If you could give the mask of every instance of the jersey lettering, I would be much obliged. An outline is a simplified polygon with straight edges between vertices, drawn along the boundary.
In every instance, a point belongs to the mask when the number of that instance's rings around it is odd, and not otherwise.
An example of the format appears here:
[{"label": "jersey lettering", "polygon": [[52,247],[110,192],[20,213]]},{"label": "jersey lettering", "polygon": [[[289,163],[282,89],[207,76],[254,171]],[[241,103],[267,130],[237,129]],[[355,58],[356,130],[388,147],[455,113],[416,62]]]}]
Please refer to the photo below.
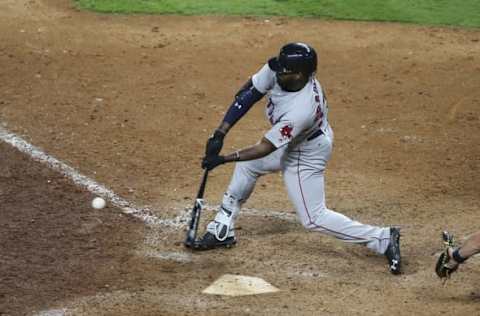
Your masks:
[{"label": "jersey lettering", "polygon": [[322,122],[323,117],[323,113],[321,109],[321,105],[318,105],[317,110],[316,108],[315,120],[317,123],[319,127],[320,127],[320,126]]},{"label": "jersey lettering", "polygon": [[[321,126],[323,117],[324,117],[324,114],[322,110],[322,103],[320,99],[319,91],[315,82],[314,80],[313,85],[313,89],[315,96],[315,100],[318,105],[316,109],[315,120],[319,128]],[[325,101],[325,96],[323,93],[323,101]]]},{"label": "jersey lettering", "polygon": [[274,103],[273,103],[271,98],[268,99],[267,110],[267,115],[270,122],[273,126],[275,124],[273,116],[274,109],[275,107]]}]

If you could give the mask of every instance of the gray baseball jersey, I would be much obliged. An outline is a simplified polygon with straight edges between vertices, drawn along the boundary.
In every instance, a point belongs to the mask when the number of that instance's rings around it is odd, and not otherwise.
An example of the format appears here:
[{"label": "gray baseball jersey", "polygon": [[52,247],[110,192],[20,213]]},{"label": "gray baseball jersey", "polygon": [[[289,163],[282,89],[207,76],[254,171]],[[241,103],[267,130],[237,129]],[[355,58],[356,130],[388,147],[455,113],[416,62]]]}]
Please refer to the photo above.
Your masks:
[{"label": "gray baseball jersey", "polygon": [[327,115],[328,113],[328,108],[326,100],[319,82],[312,76],[303,89],[297,92],[287,92],[281,89],[275,79],[275,72],[266,64],[261,70],[252,77],[252,81],[255,88],[262,93],[267,93],[268,97],[268,103],[266,109],[266,115],[272,126],[272,127],[265,136],[273,144],[278,148],[290,143],[295,144],[299,144],[319,129],[325,131],[329,128]]},{"label": "gray baseball jersey", "polygon": [[[328,122],[328,107],[326,98],[319,82],[313,75],[302,89],[296,92],[287,92],[282,90],[276,81],[275,72],[266,64],[251,78],[254,86],[259,92],[267,94],[266,115],[272,126],[264,136],[278,149],[263,158],[247,161],[237,162],[232,179],[222,202],[222,208],[234,216],[225,216],[225,213],[218,212],[215,221],[229,226],[229,235],[234,236],[234,222],[240,210],[241,204],[245,202],[252,192],[258,177],[273,172],[281,171],[289,197],[296,209],[299,219],[305,228],[328,234],[344,241],[364,244],[369,248],[381,254],[385,252],[389,242],[390,231],[388,227],[377,227],[360,223],[327,208],[325,203],[324,182],[324,170],[331,155],[333,143],[333,132]],[[209,227],[214,233],[214,222]]]}]

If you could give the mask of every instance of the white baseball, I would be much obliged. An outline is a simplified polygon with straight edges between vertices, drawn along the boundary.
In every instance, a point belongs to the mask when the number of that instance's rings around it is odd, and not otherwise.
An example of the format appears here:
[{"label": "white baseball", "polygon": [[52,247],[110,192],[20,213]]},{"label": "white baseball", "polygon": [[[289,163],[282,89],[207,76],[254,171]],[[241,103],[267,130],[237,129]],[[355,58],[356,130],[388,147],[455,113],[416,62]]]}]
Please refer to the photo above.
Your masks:
[{"label": "white baseball", "polygon": [[106,206],[106,202],[103,198],[99,197],[97,197],[92,200],[92,207],[96,209],[101,209],[105,207]]}]

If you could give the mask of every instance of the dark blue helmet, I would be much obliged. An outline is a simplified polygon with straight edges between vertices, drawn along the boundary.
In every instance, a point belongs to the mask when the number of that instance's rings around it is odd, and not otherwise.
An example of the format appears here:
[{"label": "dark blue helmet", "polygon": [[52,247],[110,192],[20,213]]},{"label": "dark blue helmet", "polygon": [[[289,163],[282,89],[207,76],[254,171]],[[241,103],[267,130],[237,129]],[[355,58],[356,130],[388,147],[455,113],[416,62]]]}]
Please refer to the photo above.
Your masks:
[{"label": "dark blue helmet", "polygon": [[317,70],[317,55],[314,49],[310,46],[304,43],[290,43],[285,45],[281,48],[278,56],[270,59],[268,63],[271,69],[278,73],[282,73],[299,72],[308,77]]}]

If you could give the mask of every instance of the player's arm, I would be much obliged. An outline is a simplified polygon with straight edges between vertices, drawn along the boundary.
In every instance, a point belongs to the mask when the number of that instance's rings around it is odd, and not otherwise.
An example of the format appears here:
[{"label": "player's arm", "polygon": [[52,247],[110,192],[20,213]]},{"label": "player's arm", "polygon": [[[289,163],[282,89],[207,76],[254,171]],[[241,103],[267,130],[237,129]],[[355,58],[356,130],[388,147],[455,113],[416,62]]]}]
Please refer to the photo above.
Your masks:
[{"label": "player's arm", "polygon": [[254,145],[235,152],[225,156],[225,162],[240,161],[245,161],[257,159],[264,157],[271,153],[277,149],[269,140],[263,137],[258,143]]},{"label": "player's arm", "polygon": [[220,125],[209,139],[206,148],[206,156],[213,156],[219,154],[223,146],[223,139],[230,129],[249,111],[252,106],[262,98],[265,94],[257,90],[253,84],[252,79],[249,79],[240,90],[236,93],[234,100],[228,109]]},{"label": "player's arm", "polygon": [[225,115],[221,124],[218,129],[226,134],[229,130],[232,127],[249,111],[252,106],[262,98],[265,94],[257,90],[253,84],[251,77],[237,93],[233,102],[230,106]]},{"label": "player's arm", "polygon": [[202,163],[202,168],[206,169],[211,170],[221,164],[229,162],[238,161],[243,161],[252,160],[264,157],[271,153],[277,149],[269,140],[263,137],[258,143],[254,145],[224,156],[215,156],[205,157]]}]

